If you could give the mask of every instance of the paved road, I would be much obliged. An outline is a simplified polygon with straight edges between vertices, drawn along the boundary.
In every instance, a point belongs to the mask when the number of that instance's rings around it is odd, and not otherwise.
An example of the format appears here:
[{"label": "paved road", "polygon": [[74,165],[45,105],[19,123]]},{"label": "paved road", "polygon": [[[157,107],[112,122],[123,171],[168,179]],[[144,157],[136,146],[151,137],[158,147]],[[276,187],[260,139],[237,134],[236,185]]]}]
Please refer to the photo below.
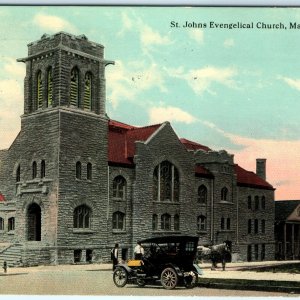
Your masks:
[{"label": "paved road", "polygon": [[[174,295],[179,296],[236,296],[244,296],[248,297],[255,296],[261,296],[265,297],[272,296],[296,296],[292,294],[270,292],[248,291],[226,290],[199,288],[195,288],[191,290],[184,288],[177,288],[174,290],[165,290],[160,285],[154,286],[148,286],[141,288],[134,285],[128,285],[123,288],[117,288],[112,281],[112,271],[100,269],[95,266],[91,267],[87,266],[44,267],[26,268],[10,270],[5,276],[0,276],[0,294],[5,295],[17,294],[30,295],[103,295],[109,296],[113,295],[132,296],[170,296]],[[1,299],[4,297],[0,295]]]}]

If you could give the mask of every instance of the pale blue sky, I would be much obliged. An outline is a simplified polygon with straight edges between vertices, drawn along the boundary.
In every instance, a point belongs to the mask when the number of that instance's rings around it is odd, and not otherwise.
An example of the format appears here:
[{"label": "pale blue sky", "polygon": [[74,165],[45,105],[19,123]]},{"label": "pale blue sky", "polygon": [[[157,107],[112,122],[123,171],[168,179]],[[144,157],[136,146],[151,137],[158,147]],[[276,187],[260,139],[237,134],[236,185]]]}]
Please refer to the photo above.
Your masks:
[{"label": "pale blue sky", "polygon": [[[299,118],[300,104],[300,68],[299,64],[300,42],[300,29],[289,29],[290,22],[300,22],[300,8],[228,8],[140,7],[53,7],[45,6],[17,7],[1,6],[0,11],[0,102],[2,106],[0,113],[0,148],[8,148],[21,127],[19,117],[23,111],[23,92],[24,64],[16,63],[14,59],[27,56],[27,43],[39,39],[44,33],[52,34],[62,30],[76,35],[84,34],[91,40],[104,45],[106,59],[115,60],[117,65],[107,67],[107,112],[111,118],[130,124],[142,126],[169,120],[179,137],[194,140],[216,150],[225,149],[229,152],[235,154],[236,162],[247,169],[255,171],[255,158],[260,157],[267,158],[267,180],[277,188],[276,199],[300,199],[299,179],[300,159],[300,122]],[[261,22],[272,24],[282,22],[288,29],[209,29],[210,21],[217,23],[254,23]],[[170,28],[171,20],[181,25],[187,22],[206,23],[206,28]]]}]

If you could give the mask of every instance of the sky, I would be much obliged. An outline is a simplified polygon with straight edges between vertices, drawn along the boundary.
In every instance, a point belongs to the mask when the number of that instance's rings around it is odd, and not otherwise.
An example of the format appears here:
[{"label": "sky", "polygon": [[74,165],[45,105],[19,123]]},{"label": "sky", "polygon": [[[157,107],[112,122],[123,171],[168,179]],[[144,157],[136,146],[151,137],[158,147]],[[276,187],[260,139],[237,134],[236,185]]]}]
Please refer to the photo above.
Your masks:
[{"label": "sky", "polygon": [[[53,34],[62,31],[77,35],[85,34],[89,40],[105,45],[105,59],[115,61],[115,65],[109,65],[106,69],[107,99],[107,114],[112,119],[136,126],[144,126],[169,121],[178,136],[203,144],[214,150],[225,150],[234,156],[235,163],[250,171],[256,172],[256,158],[267,158],[267,181],[276,188],[275,200],[287,200],[300,199],[300,65],[299,61],[300,45],[300,8],[254,8],[162,7],[56,6],[0,6],[0,149],[8,148],[20,130],[20,117],[23,113],[23,82],[25,74],[25,65],[15,60],[27,56],[27,44],[40,39],[44,33]],[[253,28],[220,28],[221,24],[232,24],[253,25]],[[187,23],[196,23],[196,27],[183,27]],[[299,29],[290,28],[290,23],[299,25]],[[281,28],[262,28],[263,24]],[[178,28],[171,25],[178,23]]]}]

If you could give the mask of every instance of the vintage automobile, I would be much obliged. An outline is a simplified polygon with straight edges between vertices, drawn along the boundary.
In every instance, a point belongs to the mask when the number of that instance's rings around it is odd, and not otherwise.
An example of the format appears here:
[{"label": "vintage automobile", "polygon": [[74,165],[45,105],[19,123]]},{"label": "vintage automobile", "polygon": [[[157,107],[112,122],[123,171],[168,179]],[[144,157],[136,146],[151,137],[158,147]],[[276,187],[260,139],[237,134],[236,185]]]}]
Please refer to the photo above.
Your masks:
[{"label": "vintage automobile", "polygon": [[117,287],[123,287],[128,283],[135,283],[141,287],[159,280],[165,289],[173,289],[178,285],[182,285],[188,288],[192,288],[197,285],[198,279],[198,275],[202,275],[202,271],[195,261],[197,254],[198,237],[190,236],[165,236],[163,237],[157,237],[146,239],[140,241],[144,249],[144,255],[141,260],[130,260],[125,264],[118,264],[113,274],[113,281]]}]

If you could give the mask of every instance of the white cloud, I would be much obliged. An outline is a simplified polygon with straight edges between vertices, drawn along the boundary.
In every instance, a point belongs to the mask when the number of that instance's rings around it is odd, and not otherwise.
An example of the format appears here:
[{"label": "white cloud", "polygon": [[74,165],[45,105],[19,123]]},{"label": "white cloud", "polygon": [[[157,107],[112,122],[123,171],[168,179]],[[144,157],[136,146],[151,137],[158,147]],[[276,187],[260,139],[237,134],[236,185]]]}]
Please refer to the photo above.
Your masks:
[{"label": "white cloud", "polygon": [[286,77],[280,77],[280,76],[277,78],[281,79],[285,82],[291,87],[296,89],[300,91],[300,79],[294,79]]},{"label": "white cloud", "polygon": [[21,77],[21,79],[23,79],[25,75],[25,64],[23,63],[17,62],[16,59],[15,59],[8,57],[4,57],[3,60],[5,62],[4,66],[4,70],[9,74],[14,76]]},{"label": "white cloud", "polygon": [[141,27],[140,35],[140,39],[143,46],[162,45],[167,45],[171,44],[171,40],[167,36],[163,36],[159,33],[158,32],[153,30],[150,26],[143,24]]},{"label": "white cloud", "polygon": [[131,101],[136,101],[140,102],[140,98],[139,100],[138,97],[143,91],[148,90],[152,88],[158,88],[162,92],[168,92],[165,86],[164,73],[156,64],[152,63],[148,64],[139,62],[130,62],[126,65],[120,61],[116,61],[114,66],[108,69],[106,75],[107,79],[108,93],[108,98],[111,102],[114,108],[116,108],[119,102],[128,100]]},{"label": "white cloud", "polygon": [[131,30],[134,26],[133,27],[133,22],[131,18],[130,18],[126,12],[122,12],[122,17],[121,15],[122,23],[122,28],[120,32],[119,31],[118,35],[123,35],[126,31]]},{"label": "white cloud", "polygon": [[169,76],[171,76],[186,80],[188,84],[196,94],[200,95],[206,92],[213,94],[215,93],[212,88],[212,85],[215,83],[221,84],[230,88],[236,88],[236,84],[233,78],[237,75],[237,71],[233,68],[227,67],[229,68],[219,68],[211,66],[208,66],[204,68],[191,70],[187,72],[184,72],[184,68],[180,67],[176,69],[167,69]]},{"label": "white cloud", "polygon": [[224,42],[224,47],[227,48],[233,47],[235,44],[235,43],[234,39],[230,38],[228,40],[227,38]]},{"label": "white cloud", "polygon": [[18,81],[14,80],[0,80],[0,101],[1,105],[0,116],[0,149],[8,148],[16,136],[20,129],[19,122],[20,124],[20,116],[22,112],[23,102],[23,89],[21,85]]},{"label": "white cloud", "polygon": [[166,106],[168,107],[154,107],[150,108],[149,113],[149,121],[151,124],[156,123],[161,123],[165,121],[175,122],[179,122],[189,124],[197,121],[195,117],[194,117],[190,114],[184,111],[179,108],[170,106]]},{"label": "white cloud", "polygon": [[41,14],[37,14],[34,18],[33,21],[35,24],[44,29],[48,30],[52,32],[63,31],[63,30],[74,33],[78,32],[78,31],[75,26],[72,25],[72,24],[65,20],[59,17],[50,15]]},{"label": "white cloud", "polygon": [[202,44],[204,40],[204,34],[202,30],[200,29],[190,29],[192,30],[188,30],[189,37],[197,42],[197,43]]}]

